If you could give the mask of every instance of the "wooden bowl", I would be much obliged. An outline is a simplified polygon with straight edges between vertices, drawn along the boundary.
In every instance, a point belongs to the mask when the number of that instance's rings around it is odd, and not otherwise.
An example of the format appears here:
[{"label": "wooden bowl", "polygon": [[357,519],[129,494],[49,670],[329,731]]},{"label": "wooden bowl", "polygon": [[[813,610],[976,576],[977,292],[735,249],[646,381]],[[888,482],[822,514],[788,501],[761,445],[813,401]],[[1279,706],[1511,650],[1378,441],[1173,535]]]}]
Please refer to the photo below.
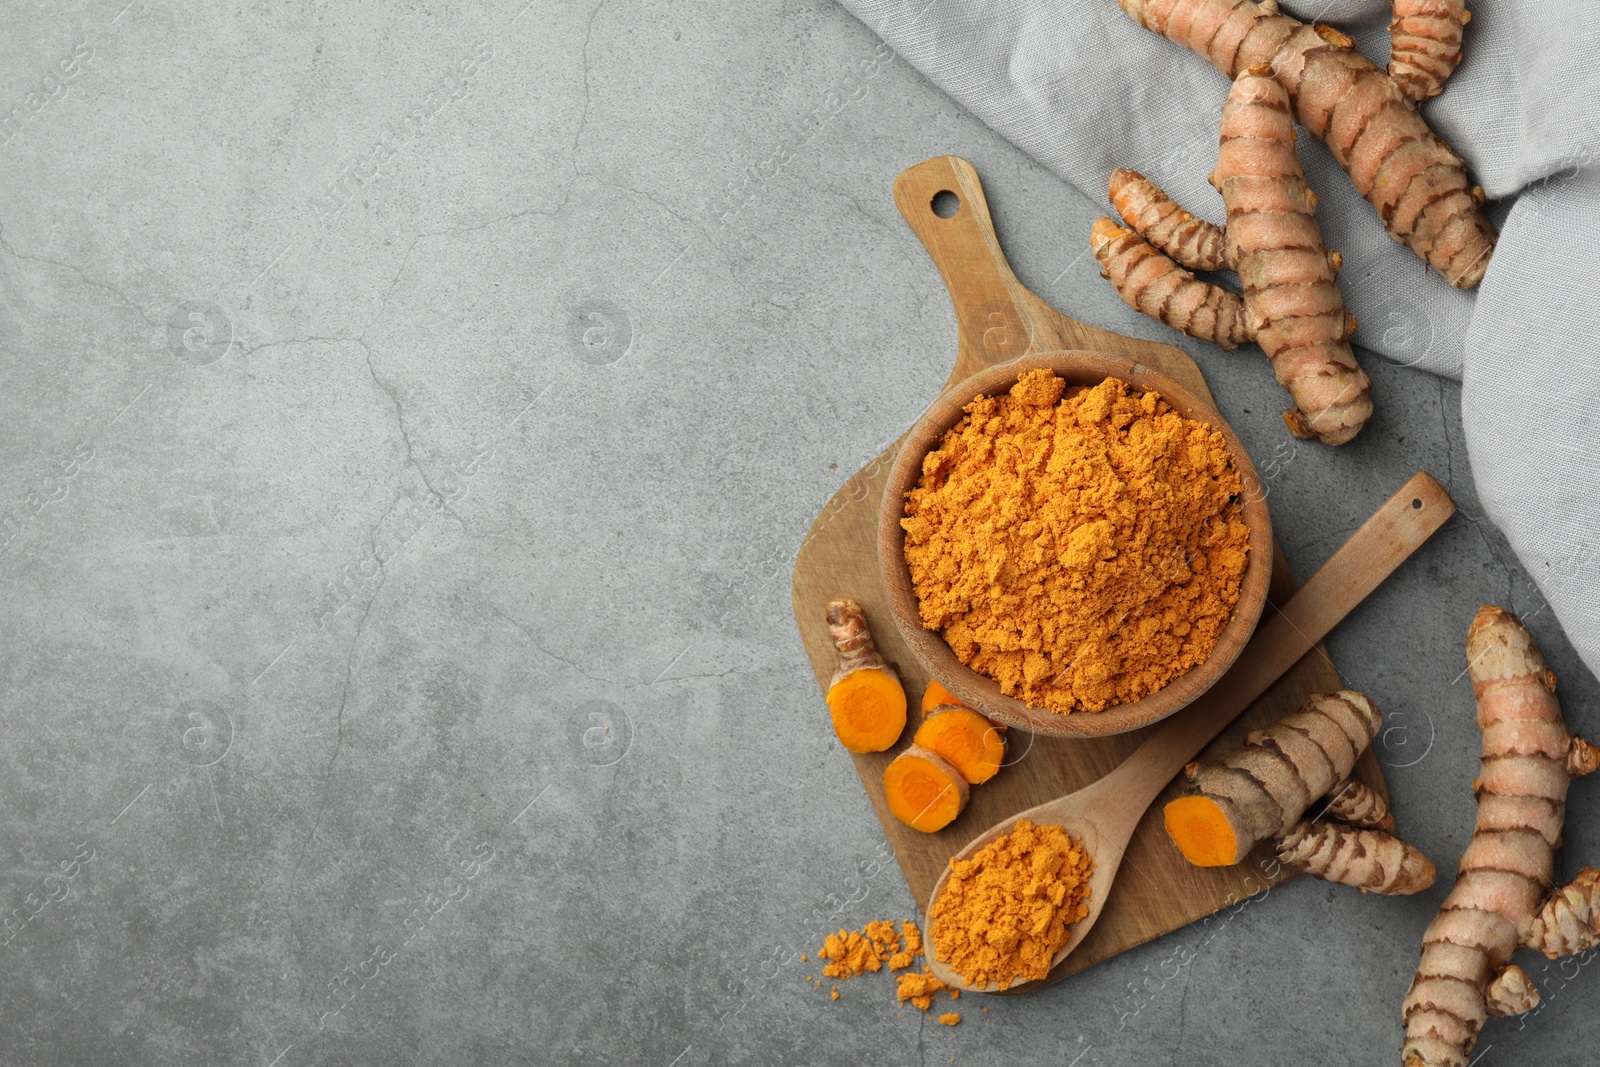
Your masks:
[{"label": "wooden bowl", "polygon": [[[985,369],[944,391],[906,435],[889,474],[880,513],[878,551],[886,591],[897,630],[922,666],[964,703],[1001,723],[1045,735],[1086,737],[1125,733],[1162,720],[1200,696],[1230,668],[1256,627],[1265,604],[1274,555],[1269,513],[1256,471],[1240,441],[1219,414],[1169,378],[1137,361],[1098,353],[1067,351],[1032,354]],[[906,495],[919,481],[923,459],[964,416],[964,408],[976,396],[1007,392],[1023,373],[1046,367],[1072,385],[1094,386],[1108,378],[1118,378],[1137,390],[1155,392],[1180,414],[1221,431],[1245,488],[1241,515],[1250,532],[1248,558],[1238,600],[1209,657],[1157,691],[1131,703],[1109,706],[1098,712],[1075,711],[1068,715],[1032,706],[1001,692],[998,682],[965,666],[938,632],[923,628],[917,598],[904,556],[904,532],[901,526]]]}]

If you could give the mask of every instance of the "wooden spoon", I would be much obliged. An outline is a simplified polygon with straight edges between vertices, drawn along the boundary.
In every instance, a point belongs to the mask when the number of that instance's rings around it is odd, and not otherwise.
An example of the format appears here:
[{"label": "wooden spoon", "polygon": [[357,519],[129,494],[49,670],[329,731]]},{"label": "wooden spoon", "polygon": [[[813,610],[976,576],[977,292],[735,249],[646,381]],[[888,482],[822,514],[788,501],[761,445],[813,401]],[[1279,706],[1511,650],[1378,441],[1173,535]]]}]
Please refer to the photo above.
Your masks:
[{"label": "wooden spoon", "polygon": [[[1419,471],[1376,511],[1275,615],[1263,621],[1225,679],[1172,718],[1116,769],[1083,789],[1023,811],[979,835],[951,860],[967,859],[993,839],[1009,831],[1017,819],[1059,825],[1086,848],[1092,860],[1087,915],[1073,926],[1069,939],[1051,960],[1053,968],[1076,948],[1096,922],[1108,898],[1124,852],[1142,816],[1173,778],[1247,707],[1321,639],[1455,512],[1455,503],[1431,475]],[[929,929],[928,960],[932,973],[945,983],[966,990],[997,993],[1002,987],[995,983],[973,984],[940,960]],[[933,908],[949,879],[948,866],[934,887],[926,914],[931,927]]]}]

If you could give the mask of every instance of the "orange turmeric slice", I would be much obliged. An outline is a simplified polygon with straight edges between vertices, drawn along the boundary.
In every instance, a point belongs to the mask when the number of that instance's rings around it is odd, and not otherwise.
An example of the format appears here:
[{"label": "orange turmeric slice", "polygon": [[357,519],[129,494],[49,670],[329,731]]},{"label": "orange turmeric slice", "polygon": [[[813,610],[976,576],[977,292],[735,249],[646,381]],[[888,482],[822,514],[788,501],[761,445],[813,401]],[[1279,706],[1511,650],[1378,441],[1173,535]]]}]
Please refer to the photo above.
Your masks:
[{"label": "orange turmeric slice", "polygon": [[1006,747],[1005,738],[986,717],[964,706],[944,704],[927,716],[914,735],[914,743],[937,754],[957,769],[968,783],[978,784],[993,778],[1003,764]]},{"label": "orange turmeric slice", "polygon": [[[949,690],[936,680],[931,680],[924,692],[921,704],[921,715],[925,718],[945,706],[970,707],[958,698]],[[990,720],[990,725],[1004,737],[1008,728],[1006,724]]]},{"label": "orange turmeric slice", "polygon": [[904,691],[897,679],[885,670],[877,668],[864,668],[849,672],[830,687],[827,697],[834,728],[844,747],[858,753],[884,751],[897,743],[906,723],[906,699]]},{"label": "orange turmeric slice", "polygon": [[1239,843],[1228,817],[1215,800],[1200,794],[1176,798],[1165,806],[1164,819],[1167,832],[1187,860],[1196,866],[1205,867],[1228,866],[1238,861]]},{"label": "orange turmeric slice", "polygon": [[949,690],[936,680],[930,680],[921,701],[921,714],[925,718],[938,708],[948,705],[962,707],[967,706],[952,694]]},{"label": "orange turmeric slice", "polygon": [[844,747],[858,753],[885,751],[897,742],[906,724],[907,698],[898,677],[877,651],[862,608],[856,601],[841,599],[830,602],[826,609],[826,620],[840,657],[839,664],[831,681],[826,698],[836,733]]},{"label": "orange turmeric slice", "polygon": [[942,829],[955,819],[966,806],[969,796],[968,783],[959,771],[938,754],[913,743],[884,769],[885,797],[892,813],[904,823],[925,833]]}]

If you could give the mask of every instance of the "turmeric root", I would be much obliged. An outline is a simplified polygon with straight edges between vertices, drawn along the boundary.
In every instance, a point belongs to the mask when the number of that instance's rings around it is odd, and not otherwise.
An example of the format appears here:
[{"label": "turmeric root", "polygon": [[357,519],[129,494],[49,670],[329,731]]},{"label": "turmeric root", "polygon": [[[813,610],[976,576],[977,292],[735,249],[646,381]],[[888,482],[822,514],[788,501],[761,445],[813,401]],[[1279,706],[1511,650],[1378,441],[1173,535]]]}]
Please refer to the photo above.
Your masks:
[{"label": "turmeric root", "polygon": [[927,716],[914,735],[914,743],[939,755],[955,768],[969,784],[979,784],[993,778],[1003,764],[1006,748],[1005,737],[988,718],[967,707],[952,704],[939,707]]},{"label": "turmeric root", "polygon": [[969,799],[968,784],[962,773],[938,754],[913,743],[888,764],[884,772],[885,799],[892,813],[905,824],[924,832],[934,832],[945,827],[963,811]]},{"label": "turmeric root", "polygon": [[1571,777],[1595,769],[1594,746],[1567,733],[1555,693],[1556,679],[1518,619],[1495,606],[1479,610],[1468,631],[1466,646],[1483,745],[1474,836],[1461,858],[1457,882],[1424,934],[1419,966],[1402,1007],[1407,1031],[1402,1054],[1405,1067],[1464,1067],[1487,1016],[1527,1010],[1537,1003],[1537,991],[1509,960],[1518,947],[1534,948],[1553,958],[1600,944],[1595,905],[1600,872],[1586,867],[1573,882],[1547,897],[1563,825],[1566,794]]},{"label": "turmeric root", "polygon": [[[1245,340],[1257,340],[1295,403],[1283,414],[1291,433],[1336,445],[1352,440],[1372,414],[1369,380],[1359,367],[1348,341],[1356,320],[1347,313],[1335,278],[1339,260],[1325,251],[1314,215],[1315,201],[1296,154],[1287,94],[1264,65],[1241,72],[1224,104],[1218,165],[1210,178],[1223,196],[1229,219],[1225,231],[1191,216],[1139,173],[1114,170],[1108,193],[1121,214],[1144,238],[1101,218],[1090,233],[1092,246],[1104,272],[1128,304],[1185,333],[1230,349]],[[1229,265],[1238,271],[1244,296],[1194,278],[1180,264],[1207,270]]]},{"label": "turmeric root", "polygon": [[1341,822],[1360,828],[1381,830],[1392,834],[1395,826],[1394,819],[1386,801],[1367,785],[1348,778],[1344,783],[1334,786],[1325,809],[1326,815]]},{"label": "turmeric root", "polygon": [[1471,16],[1462,0],[1394,0],[1392,7],[1393,18],[1389,26],[1391,53],[1388,72],[1409,99],[1420,102],[1438,94],[1460,61],[1463,31]]},{"label": "turmeric root", "polygon": [[1166,830],[1185,857],[1196,866],[1224,866],[1239,863],[1257,842],[1281,837],[1299,822],[1308,807],[1347,777],[1381,723],[1381,713],[1363,694],[1346,690],[1329,696],[1319,695],[1268,729],[1251,733],[1241,748],[1217,763],[1189,765],[1189,793],[1168,803],[1164,811]]},{"label": "turmeric root", "polygon": [[1497,1017],[1507,1017],[1522,1014],[1538,1006],[1540,998],[1537,988],[1521,968],[1513,964],[1505,967],[1488,986],[1485,997],[1488,1014]]},{"label": "turmeric root", "polygon": [[850,600],[834,600],[827,605],[826,618],[840,658],[826,697],[835,731],[845,748],[861,753],[887,750],[897,742],[906,724],[906,695],[897,675],[877,652],[864,613],[859,604]]},{"label": "turmeric root", "polygon": [[1574,880],[1553,894],[1531,921],[1525,942],[1527,946],[1553,959],[1588,950],[1600,942],[1600,870],[1585,866]]},{"label": "turmeric root", "polygon": [[1329,445],[1345,443],[1356,435],[1371,415],[1370,381],[1357,364],[1347,339],[1354,331],[1314,217],[1315,197],[1308,187],[1294,145],[1295,135],[1285,90],[1264,66],[1250,68],[1237,78],[1223,107],[1219,160],[1212,178],[1226,205],[1228,241],[1233,248],[1248,320],[1278,379],[1295,401],[1283,417],[1296,437],[1316,436]]},{"label": "turmeric root", "polygon": [[1436,879],[1435,867],[1425,854],[1403,841],[1381,830],[1356,828],[1336,823],[1302,821],[1277,840],[1277,854],[1280,861],[1298,866],[1317,878],[1349,885],[1362,891],[1390,895],[1409,895],[1430,887]]},{"label": "turmeric root", "polygon": [[1179,265],[1192,271],[1220,271],[1234,267],[1234,256],[1227,246],[1225,230],[1186,211],[1152,182],[1136,171],[1120,168],[1112,171],[1109,183],[1109,199],[1127,226],[1142,235],[1154,247]]},{"label": "turmeric root", "polygon": [[[1251,68],[1266,64],[1287,95],[1295,117],[1312,135],[1324,141],[1361,196],[1373,204],[1389,234],[1410,247],[1453,286],[1468,290],[1481,282],[1497,237],[1481,211],[1483,190],[1470,184],[1463,160],[1429,128],[1411,100],[1421,86],[1409,77],[1410,68],[1402,66],[1395,73],[1408,75],[1406,84],[1377,68],[1356,50],[1348,37],[1326,26],[1308,26],[1279,11],[1277,4],[1238,0],[1118,0],[1120,6],[1141,25],[1197,52],[1231,79]],[[1412,46],[1418,26],[1407,16],[1401,19],[1403,64],[1420,60],[1421,46]]]},{"label": "turmeric root", "polygon": [[[1260,841],[1275,841],[1280,861],[1294,864],[1317,878],[1352,886],[1366,893],[1417,893],[1433,884],[1435,870],[1429,858],[1391,834],[1395,823],[1383,798],[1347,776],[1377,731],[1382,718],[1369,699],[1347,689],[1332,696],[1314,696],[1303,708],[1268,728],[1248,735],[1243,747],[1217,764],[1189,764],[1190,793],[1168,803],[1164,812],[1168,834],[1187,860],[1198,867],[1220,867],[1239,862]],[[1333,795],[1320,813],[1360,824],[1312,821],[1301,816],[1331,790]]]},{"label": "turmeric root", "polygon": [[1105,275],[1128,305],[1190,336],[1217,344],[1227,351],[1255,338],[1240,297],[1227,289],[1197,279],[1138,234],[1103,217],[1096,221],[1091,232],[1091,247]]}]

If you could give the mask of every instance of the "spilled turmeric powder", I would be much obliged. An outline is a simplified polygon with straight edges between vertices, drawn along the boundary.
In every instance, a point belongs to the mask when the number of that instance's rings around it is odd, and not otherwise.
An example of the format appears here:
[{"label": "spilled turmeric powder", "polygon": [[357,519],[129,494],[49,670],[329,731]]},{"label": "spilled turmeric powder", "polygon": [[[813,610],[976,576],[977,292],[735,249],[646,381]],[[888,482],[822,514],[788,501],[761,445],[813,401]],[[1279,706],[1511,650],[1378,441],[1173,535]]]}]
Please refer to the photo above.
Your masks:
[{"label": "spilled turmeric powder", "polygon": [[[828,936],[816,955],[827,962],[823,969],[824,975],[831,978],[848,978],[880,970],[886,965],[891,972],[909,969],[923,950],[923,935],[916,922],[903,920],[897,933],[892,922],[884,921],[869,922],[859,931],[841,930]],[[958,999],[960,991],[946,986],[925,969],[921,973],[912,971],[897,975],[897,999],[901,1002],[909,1001],[923,1011],[929,1010],[937,993],[947,990],[951,999]],[[840,999],[836,983],[831,990],[831,1000]]]},{"label": "spilled turmeric powder", "polygon": [[927,1011],[932,1005],[935,994],[941,991],[948,991],[952,999],[959,999],[960,990],[948,986],[932,974],[925,968],[923,972],[909,972],[898,976],[896,993],[897,999],[901,1002],[909,1001],[920,1010]]},{"label": "spilled turmeric powder", "polygon": [[1023,374],[1008,393],[974,398],[962,419],[924,459],[919,484],[906,495],[904,551],[926,628],[940,631],[961,662],[995,679],[1006,694],[1055,712],[1094,711],[1143,698],[1207,658],[1232,613],[1246,566],[1250,532],[1241,515],[1242,482],[1221,432],[1179,414],[1154,393],[1136,391],[1116,378],[1069,392],[1064,381],[1047,368]]},{"label": "spilled turmeric powder", "polygon": [[915,959],[922,951],[922,935],[916,924],[908,920],[902,923],[903,948],[888,960],[888,965],[891,971],[897,971],[911,966]]},{"label": "spilled turmeric powder", "polygon": [[[901,935],[897,934],[892,922],[875,921],[867,924],[862,931],[839,930],[837,934],[828,935],[823,946],[817,953],[819,959],[828,960],[823,969],[823,974],[830,978],[847,978],[880,970],[885,962],[889,962],[892,969],[896,969],[894,961],[901,958]],[[908,920],[902,925],[909,928],[920,950],[921,934]],[[911,959],[906,959],[899,967],[909,966]]]},{"label": "spilled turmeric powder", "polygon": [[1071,925],[1087,914],[1091,860],[1086,851],[1055,824],[1036,825],[1024,817],[1008,833],[993,840],[968,860],[951,859],[949,880],[929,912],[930,933],[938,959],[975,984],[997,983],[1003,990],[1014,982],[1044,978],[1049,972],[1053,955],[1069,940]]}]

